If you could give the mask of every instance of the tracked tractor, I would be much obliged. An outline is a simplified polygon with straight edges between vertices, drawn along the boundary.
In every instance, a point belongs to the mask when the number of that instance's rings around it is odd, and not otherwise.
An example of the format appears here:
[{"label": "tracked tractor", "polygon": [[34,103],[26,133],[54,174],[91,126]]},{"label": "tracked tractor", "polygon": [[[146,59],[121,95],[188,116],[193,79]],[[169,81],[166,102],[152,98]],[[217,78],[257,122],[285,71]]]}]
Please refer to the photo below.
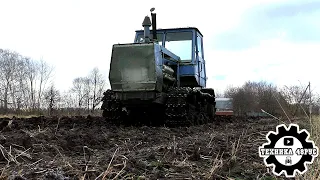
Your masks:
[{"label": "tracked tractor", "polygon": [[233,98],[216,98],[216,119],[220,121],[230,121],[234,119],[233,102]]},{"label": "tracked tractor", "polygon": [[214,89],[206,88],[207,77],[204,57],[203,36],[199,30],[194,27],[182,28],[160,29],[156,29],[156,14],[151,9],[151,14],[152,22],[149,16],[145,17],[142,24],[144,30],[137,30],[135,36],[134,42],[125,44],[113,44],[109,75],[109,79],[111,88],[104,93],[103,102],[101,109],[106,120],[117,124],[136,124],[155,125],[178,126],[188,126],[202,124],[214,121],[215,111],[215,94]]}]

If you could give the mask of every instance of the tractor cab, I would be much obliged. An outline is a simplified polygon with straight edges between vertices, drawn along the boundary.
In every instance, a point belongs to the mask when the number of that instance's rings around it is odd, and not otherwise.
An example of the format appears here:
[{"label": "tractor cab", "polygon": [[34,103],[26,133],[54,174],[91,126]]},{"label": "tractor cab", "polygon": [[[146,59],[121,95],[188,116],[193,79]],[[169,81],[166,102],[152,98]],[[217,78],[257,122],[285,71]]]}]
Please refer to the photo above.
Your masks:
[{"label": "tractor cab", "polygon": [[[203,59],[202,42],[202,35],[198,29],[196,28],[176,28],[172,29],[157,29],[157,37],[155,40],[158,44],[164,47],[176,55],[179,56],[182,63],[193,63],[196,61],[196,57],[199,56]],[[140,31],[136,31],[135,43],[143,43],[144,41],[144,32],[145,31],[141,30]],[[152,29],[150,35],[151,37],[149,38],[153,39],[152,34],[153,34]]]},{"label": "tractor cab", "polygon": [[[159,29],[156,30],[156,38],[153,38],[154,34],[153,30],[150,29],[149,38],[180,58],[180,74],[181,86],[202,87],[206,87],[206,76],[204,56],[203,45],[203,36],[197,28],[193,27],[186,28]],[[145,30],[137,30],[135,36],[134,43],[145,43]]]}]

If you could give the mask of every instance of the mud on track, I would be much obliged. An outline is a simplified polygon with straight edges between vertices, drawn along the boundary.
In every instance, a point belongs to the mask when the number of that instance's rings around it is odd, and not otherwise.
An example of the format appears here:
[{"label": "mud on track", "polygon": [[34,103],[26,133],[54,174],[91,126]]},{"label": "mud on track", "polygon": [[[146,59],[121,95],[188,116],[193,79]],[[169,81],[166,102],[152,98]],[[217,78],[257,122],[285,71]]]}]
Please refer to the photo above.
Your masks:
[{"label": "mud on track", "polygon": [[190,127],[177,128],[155,127],[117,127],[107,124],[103,118],[97,117],[48,118],[42,117],[24,119],[0,119],[0,179],[82,179],[159,179],[224,179],[228,177],[234,178],[255,179],[264,175],[268,175],[267,170],[258,154],[258,146],[264,143],[267,132],[274,129],[278,122],[273,120],[247,121],[240,120],[229,123],[212,124]]}]

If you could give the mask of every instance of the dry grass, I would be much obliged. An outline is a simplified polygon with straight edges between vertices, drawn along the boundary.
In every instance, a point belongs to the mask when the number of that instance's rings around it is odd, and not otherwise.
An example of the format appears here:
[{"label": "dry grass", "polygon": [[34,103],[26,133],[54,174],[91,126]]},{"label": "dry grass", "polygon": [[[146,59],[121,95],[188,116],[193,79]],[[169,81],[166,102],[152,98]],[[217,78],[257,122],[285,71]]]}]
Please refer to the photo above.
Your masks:
[{"label": "dry grass", "polygon": [[[312,118],[311,122],[309,122],[309,125],[310,139],[314,141],[315,145],[319,148],[320,144],[320,116],[316,116]],[[320,180],[320,160],[319,156],[314,160],[313,164],[308,166],[308,170],[304,176],[303,175],[303,179],[314,180]]]},{"label": "dry grass", "polygon": [[21,118],[26,118],[37,117],[40,115],[23,115],[9,114],[6,115],[0,114],[0,118],[14,118],[12,117]]}]

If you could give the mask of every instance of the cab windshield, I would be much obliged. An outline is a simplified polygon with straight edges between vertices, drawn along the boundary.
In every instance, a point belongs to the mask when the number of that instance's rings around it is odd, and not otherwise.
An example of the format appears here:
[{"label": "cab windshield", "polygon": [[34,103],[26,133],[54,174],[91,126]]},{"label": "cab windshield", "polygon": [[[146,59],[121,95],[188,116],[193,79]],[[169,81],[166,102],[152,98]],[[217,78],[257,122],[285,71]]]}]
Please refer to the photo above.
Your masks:
[{"label": "cab windshield", "polygon": [[216,99],[216,108],[219,110],[229,110],[233,109],[233,105],[231,100],[222,100]]},{"label": "cab windshield", "polygon": [[192,32],[171,32],[166,34],[165,44],[165,48],[181,58],[181,61],[188,62],[192,60]]},{"label": "cab windshield", "polygon": [[[167,32],[165,38],[165,42],[164,47],[173,53],[181,58],[181,61],[186,62],[190,62],[192,59],[192,32]],[[137,43],[143,43],[144,41],[144,35],[142,34],[138,34],[137,39],[134,41]],[[163,45],[162,43],[163,37],[164,39],[163,33],[157,33],[157,38],[159,42],[159,45]],[[150,35],[152,39],[152,31]]]}]

